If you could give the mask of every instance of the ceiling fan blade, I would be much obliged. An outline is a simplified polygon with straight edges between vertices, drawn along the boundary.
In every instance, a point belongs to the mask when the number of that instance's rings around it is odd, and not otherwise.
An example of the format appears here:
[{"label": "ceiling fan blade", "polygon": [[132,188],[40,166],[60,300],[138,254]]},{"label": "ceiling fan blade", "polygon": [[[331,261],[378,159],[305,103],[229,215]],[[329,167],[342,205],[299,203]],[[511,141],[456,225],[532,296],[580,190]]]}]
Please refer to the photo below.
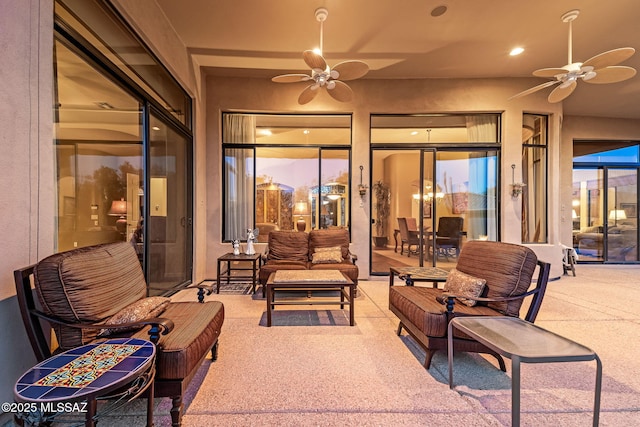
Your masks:
[{"label": "ceiling fan blade", "polygon": [[351,100],[353,93],[350,87],[345,83],[341,81],[335,80],[335,85],[332,90],[327,88],[328,93],[335,99],[341,102],[347,102]]},{"label": "ceiling fan blade", "polygon": [[367,74],[369,70],[369,66],[365,63],[361,61],[353,60],[344,61],[335,65],[332,70],[338,72],[338,78],[343,81],[352,80],[360,78]]},{"label": "ceiling fan blade", "polygon": [[596,76],[590,79],[584,79],[588,83],[602,84],[615,83],[620,82],[631,78],[636,75],[636,70],[634,68],[625,66],[610,66],[595,70]]},{"label": "ceiling fan blade", "polygon": [[312,50],[305,50],[303,53],[303,58],[306,64],[312,69],[319,69],[323,71],[327,69],[327,64],[324,58],[319,54],[318,54]]},{"label": "ceiling fan blade", "polygon": [[625,47],[611,50],[600,54],[593,57],[584,62],[582,66],[591,66],[595,68],[593,69],[598,69],[610,66],[616,65],[631,57],[635,53],[635,49],[630,47]]},{"label": "ceiling fan blade", "polygon": [[537,91],[545,88],[551,86],[560,82],[559,80],[554,80],[556,81],[549,81],[533,87],[517,94],[510,97],[509,100],[516,98],[522,97],[528,95]]},{"label": "ceiling fan blade", "polygon": [[566,74],[567,70],[563,68],[544,68],[542,69],[534,70],[533,75],[539,77],[552,78],[559,74]]},{"label": "ceiling fan blade", "polygon": [[577,82],[574,80],[567,84],[566,82],[561,85],[557,87],[552,91],[548,97],[548,101],[551,103],[556,103],[561,101],[568,97],[575,89],[577,86]]},{"label": "ceiling fan blade", "polygon": [[302,105],[307,103],[314,99],[319,91],[317,90],[318,86],[314,84],[307,86],[300,95],[298,99],[298,103]]},{"label": "ceiling fan blade", "polygon": [[310,80],[312,78],[308,75],[304,74],[286,74],[282,75],[276,76],[272,78],[272,81],[278,83],[291,83],[302,82]]}]

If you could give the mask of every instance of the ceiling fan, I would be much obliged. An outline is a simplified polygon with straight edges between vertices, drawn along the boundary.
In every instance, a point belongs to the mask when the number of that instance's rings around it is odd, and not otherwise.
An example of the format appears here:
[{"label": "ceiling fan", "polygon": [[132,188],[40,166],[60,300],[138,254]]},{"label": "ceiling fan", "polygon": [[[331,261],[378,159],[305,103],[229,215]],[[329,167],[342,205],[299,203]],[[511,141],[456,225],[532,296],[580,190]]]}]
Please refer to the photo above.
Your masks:
[{"label": "ceiling fan", "polygon": [[549,95],[547,100],[551,103],[557,103],[568,97],[576,89],[578,80],[596,84],[603,84],[620,82],[631,78],[637,73],[634,68],[626,66],[616,66],[630,57],[635,53],[635,48],[627,47],[610,50],[595,56],[584,62],[572,62],[572,22],[579,16],[579,10],[571,10],[560,17],[564,23],[569,23],[568,56],[568,64],[560,68],[545,68],[534,71],[533,76],[551,78],[552,80],[533,87],[511,97],[510,99],[528,95],[537,91],[557,84],[558,85]]},{"label": "ceiling fan", "polygon": [[313,100],[321,88],[325,88],[330,95],[335,99],[341,102],[347,102],[351,100],[353,93],[351,89],[344,81],[357,79],[365,75],[369,70],[368,65],[361,61],[353,60],[345,61],[335,65],[333,68],[329,67],[322,55],[323,43],[323,24],[328,15],[328,10],[322,7],[315,10],[315,15],[316,19],[320,24],[320,53],[313,50],[305,50],[303,53],[303,58],[305,62],[311,69],[311,74],[286,74],[273,77],[271,81],[279,83],[311,82],[300,95],[298,99],[298,104],[305,104]]}]

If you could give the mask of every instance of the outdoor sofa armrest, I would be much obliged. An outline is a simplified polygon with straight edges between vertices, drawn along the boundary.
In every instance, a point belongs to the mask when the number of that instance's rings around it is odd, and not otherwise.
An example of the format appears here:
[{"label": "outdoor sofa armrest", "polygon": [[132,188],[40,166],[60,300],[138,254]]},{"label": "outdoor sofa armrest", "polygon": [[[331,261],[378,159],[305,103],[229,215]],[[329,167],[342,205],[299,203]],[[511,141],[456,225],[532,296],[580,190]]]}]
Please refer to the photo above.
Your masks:
[{"label": "outdoor sofa armrest", "polygon": [[172,320],[164,318],[156,318],[146,319],[138,322],[124,323],[116,325],[109,325],[90,323],[70,323],[56,317],[48,315],[32,308],[30,313],[52,324],[60,324],[71,328],[84,329],[96,329],[100,330],[104,329],[135,328],[141,328],[148,325],[152,325],[148,332],[150,338],[149,340],[157,345],[160,335],[166,335],[174,329],[174,323]]},{"label": "outdoor sofa armrest", "polygon": [[197,288],[198,290],[197,294],[198,302],[200,303],[204,303],[204,297],[213,294],[214,290],[214,285],[205,285],[201,283],[200,284],[189,286],[189,288]]},{"label": "outdoor sofa armrest", "polygon": [[355,265],[358,259],[358,256],[357,255],[350,252],[349,253],[351,260],[353,263]]}]

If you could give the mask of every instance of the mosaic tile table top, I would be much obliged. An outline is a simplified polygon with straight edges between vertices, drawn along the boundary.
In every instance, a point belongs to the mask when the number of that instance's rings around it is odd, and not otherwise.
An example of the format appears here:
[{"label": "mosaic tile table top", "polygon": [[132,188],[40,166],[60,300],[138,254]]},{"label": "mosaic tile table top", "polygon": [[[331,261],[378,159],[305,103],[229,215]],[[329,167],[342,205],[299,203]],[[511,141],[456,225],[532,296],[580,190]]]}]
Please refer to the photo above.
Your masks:
[{"label": "mosaic tile table top", "polygon": [[130,338],[119,338],[82,346],[51,357],[32,368],[17,381],[14,390],[14,395],[17,401],[29,402],[79,400],[95,397],[131,382],[152,366],[155,356],[155,347],[150,341]]}]

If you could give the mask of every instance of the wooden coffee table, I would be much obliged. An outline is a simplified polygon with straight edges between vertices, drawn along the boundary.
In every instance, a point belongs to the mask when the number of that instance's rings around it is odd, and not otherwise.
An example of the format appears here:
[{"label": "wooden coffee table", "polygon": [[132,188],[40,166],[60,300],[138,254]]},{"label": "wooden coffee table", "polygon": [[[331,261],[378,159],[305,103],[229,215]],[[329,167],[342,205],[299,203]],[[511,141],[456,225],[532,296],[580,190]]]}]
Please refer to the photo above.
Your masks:
[{"label": "wooden coffee table", "polygon": [[[266,286],[267,318],[267,326],[270,327],[272,323],[272,312],[275,308],[275,305],[340,305],[340,309],[344,309],[345,299],[349,304],[349,312],[350,326],[354,326],[354,313],[355,285],[353,281],[341,272],[337,270],[278,270],[270,275],[267,281]],[[321,299],[317,299],[309,298],[303,302],[299,301],[275,301],[275,290],[324,291],[339,291],[340,295],[340,301]]]}]

